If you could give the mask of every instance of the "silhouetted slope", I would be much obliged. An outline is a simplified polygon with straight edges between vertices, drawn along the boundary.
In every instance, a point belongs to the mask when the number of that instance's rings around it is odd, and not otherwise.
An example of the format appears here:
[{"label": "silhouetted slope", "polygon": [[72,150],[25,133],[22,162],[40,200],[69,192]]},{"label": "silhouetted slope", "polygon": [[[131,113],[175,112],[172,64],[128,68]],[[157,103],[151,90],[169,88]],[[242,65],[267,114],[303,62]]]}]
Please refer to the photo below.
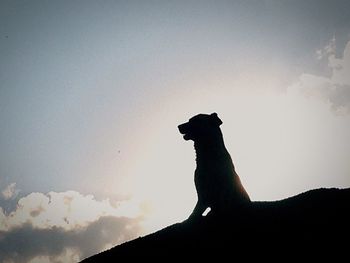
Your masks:
[{"label": "silhouetted slope", "polygon": [[320,256],[324,254],[338,256],[348,254],[350,227],[350,188],[346,189],[318,189],[309,191],[287,199],[271,202],[253,202],[248,209],[233,211],[226,215],[209,215],[196,221],[185,221],[168,227],[152,234],[125,243],[82,261],[87,263],[92,262],[115,262],[124,259],[136,259],[140,258],[154,260],[171,261],[172,259],[183,260],[193,256],[198,260],[213,257],[217,260],[241,256],[246,258],[267,257],[283,254],[287,258],[307,255],[311,256],[316,255]]}]

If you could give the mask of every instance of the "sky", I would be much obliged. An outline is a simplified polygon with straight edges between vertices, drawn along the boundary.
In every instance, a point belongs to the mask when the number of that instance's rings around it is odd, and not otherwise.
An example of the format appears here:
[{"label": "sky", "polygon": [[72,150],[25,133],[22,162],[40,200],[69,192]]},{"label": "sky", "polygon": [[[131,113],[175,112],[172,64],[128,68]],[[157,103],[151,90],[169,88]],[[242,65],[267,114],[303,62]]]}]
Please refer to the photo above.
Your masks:
[{"label": "sky", "polygon": [[192,142],[185,142],[176,127],[196,114],[217,112],[223,122],[222,129],[226,145],[233,159],[237,172],[252,200],[279,200],[311,189],[323,187],[350,188],[350,5],[348,1],[300,0],[230,1],[35,1],[1,0],[0,8],[0,262],[74,262],[136,237],[144,235],[187,218],[197,201],[193,178],[195,158]]}]

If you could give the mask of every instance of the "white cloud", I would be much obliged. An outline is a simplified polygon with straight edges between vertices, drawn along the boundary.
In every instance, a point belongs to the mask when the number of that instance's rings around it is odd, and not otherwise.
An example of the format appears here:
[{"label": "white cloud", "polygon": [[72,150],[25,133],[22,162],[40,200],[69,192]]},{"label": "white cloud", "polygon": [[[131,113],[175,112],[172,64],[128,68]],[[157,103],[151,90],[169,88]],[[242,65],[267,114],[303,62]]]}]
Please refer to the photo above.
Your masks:
[{"label": "white cloud", "polygon": [[97,220],[102,216],[127,216],[133,218],[141,214],[139,204],[131,200],[122,202],[120,202],[114,207],[108,199],[98,201],[91,195],[83,195],[74,191],[68,191],[66,192],[49,192],[48,194],[38,193],[32,193],[20,199],[18,202],[16,210],[10,213],[6,218],[6,224],[9,229],[15,227],[22,225],[29,222],[33,227],[42,229],[56,227],[62,227],[63,229],[70,230],[79,227],[85,227],[90,223]]},{"label": "white cloud", "polygon": [[334,113],[338,115],[350,114],[350,40],[347,44],[344,50],[342,58],[335,58],[335,39],[332,39],[329,45],[316,53],[320,55],[319,58],[323,56],[327,56],[328,60],[327,62],[332,74],[328,77],[309,74],[303,74],[299,77],[299,81],[290,87],[290,89],[296,89],[303,93],[306,97],[314,97],[322,100],[329,104]]},{"label": "white cloud", "polygon": [[316,51],[317,59],[322,60],[320,59],[327,58],[331,55],[335,54],[336,50],[336,41],[335,37],[333,37],[328,44],[324,47]]},{"label": "white cloud", "polygon": [[0,263],[10,259],[14,262],[73,262],[101,251],[105,248],[112,246],[133,238],[140,234],[142,230],[142,204],[132,200],[125,201],[112,204],[109,199],[98,201],[91,195],[83,195],[75,191],[65,191],[67,192],[32,193],[20,199],[15,210],[7,214],[0,206]]},{"label": "white cloud", "polygon": [[8,185],[1,193],[3,198],[6,200],[12,199],[16,197],[20,191],[17,189],[16,188],[16,183],[12,183]]},{"label": "white cloud", "polygon": [[340,85],[350,85],[350,73],[349,75],[350,69],[350,41],[349,41],[346,46],[344,50],[343,57],[341,58],[336,58],[334,54],[330,55],[329,58],[329,66],[333,71],[332,78],[331,78],[333,83]]},{"label": "white cloud", "polygon": [[53,263],[64,262],[78,262],[80,259],[80,254],[78,250],[74,249],[65,249],[60,255],[56,256],[38,256],[31,259],[28,263],[48,263],[55,262]]}]

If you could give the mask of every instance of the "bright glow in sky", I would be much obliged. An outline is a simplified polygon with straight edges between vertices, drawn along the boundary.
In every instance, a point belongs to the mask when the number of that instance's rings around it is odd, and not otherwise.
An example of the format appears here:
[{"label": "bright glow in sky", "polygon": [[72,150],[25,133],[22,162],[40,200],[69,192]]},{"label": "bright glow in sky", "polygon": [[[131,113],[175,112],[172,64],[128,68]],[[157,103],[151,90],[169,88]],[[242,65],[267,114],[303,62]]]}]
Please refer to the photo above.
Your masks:
[{"label": "bright glow in sky", "polygon": [[[192,143],[184,141],[176,127],[198,113],[216,112],[223,121],[222,129],[225,141],[243,183],[253,200],[277,200],[317,187],[350,187],[350,7],[348,1],[267,1],[194,1],[102,1],[0,1],[0,14],[0,261],[19,262],[73,262],[125,241],[187,218],[197,200],[193,180],[195,157]],[[39,242],[32,246],[18,246],[17,241],[33,237]]]}]

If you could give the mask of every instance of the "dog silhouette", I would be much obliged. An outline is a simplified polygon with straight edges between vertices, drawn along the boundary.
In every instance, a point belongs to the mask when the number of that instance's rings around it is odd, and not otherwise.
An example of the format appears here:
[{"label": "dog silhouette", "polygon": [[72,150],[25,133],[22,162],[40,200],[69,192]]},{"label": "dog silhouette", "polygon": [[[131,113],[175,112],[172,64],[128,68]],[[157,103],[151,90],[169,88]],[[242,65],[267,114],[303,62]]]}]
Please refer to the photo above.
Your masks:
[{"label": "dog silhouette", "polygon": [[224,144],[223,136],[220,127],[222,123],[216,112],[211,114],[199,114],[191,118],[189,121],[178,126],[180,132],[185,140],[193,140],[196,154],[196,168],[194,178],[195,185],[198,197],[197,203],[192,213],[189,218],[199,218],[207,208],[211,208],[211,213],[228,213],[234,209],[239,208],[250,203],[250,199],[240,180],[235,170],[231,157]]}]

